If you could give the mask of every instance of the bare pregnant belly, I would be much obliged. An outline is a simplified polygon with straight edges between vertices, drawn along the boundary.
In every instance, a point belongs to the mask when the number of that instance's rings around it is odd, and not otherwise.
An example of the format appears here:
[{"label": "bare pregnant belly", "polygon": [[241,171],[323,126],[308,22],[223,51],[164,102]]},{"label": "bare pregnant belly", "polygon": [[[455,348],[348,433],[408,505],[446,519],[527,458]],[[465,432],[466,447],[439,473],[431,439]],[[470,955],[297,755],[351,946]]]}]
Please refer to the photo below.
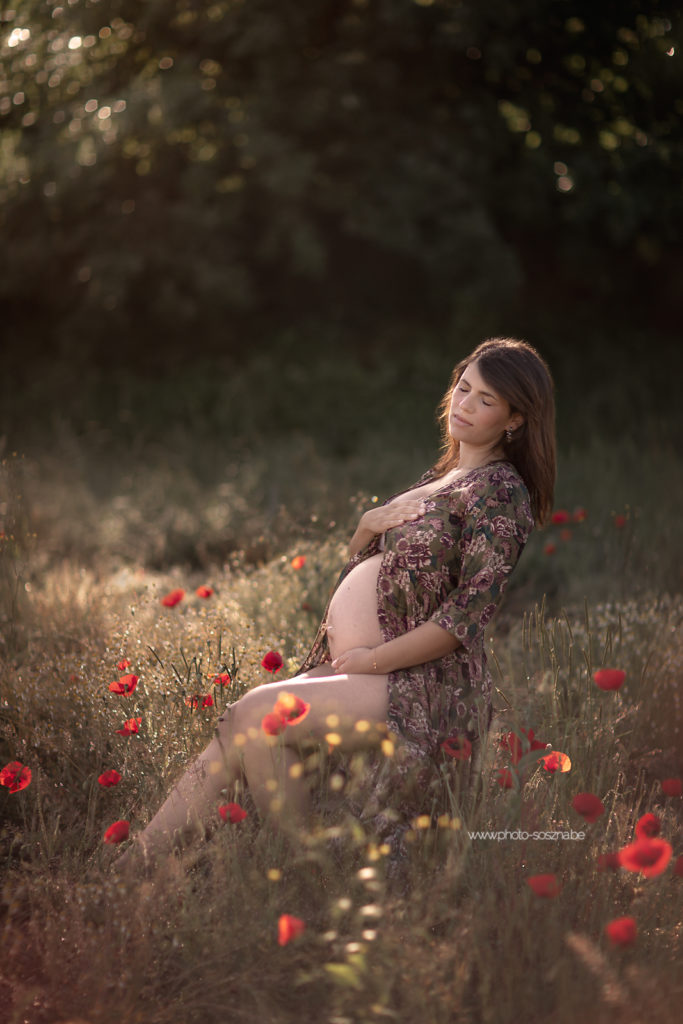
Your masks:
[{"label": "bare pregnant belly", "polygon": [[383,555],[379,553],[365,560],[353,569],[338,588],[333,596],[328,612],[327,621],[327,632],[330,651],[333,658],[351,648],[358,647],[374,647],[381,643],[382,639],[377,611],[377,580]]}]

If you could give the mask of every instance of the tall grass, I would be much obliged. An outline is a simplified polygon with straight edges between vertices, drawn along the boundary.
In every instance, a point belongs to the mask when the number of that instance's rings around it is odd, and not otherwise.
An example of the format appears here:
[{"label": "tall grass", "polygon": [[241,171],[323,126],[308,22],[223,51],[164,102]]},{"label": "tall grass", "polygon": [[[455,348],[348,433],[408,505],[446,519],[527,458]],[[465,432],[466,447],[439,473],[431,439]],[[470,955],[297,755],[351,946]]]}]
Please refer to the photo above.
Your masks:
[{"label": "tall grass", "polygon": [[[407,836],[407,869],[397,877],[387,847],[350,813],[343,794],[363,765],[357,758],[344,781],[324,750],[311,752],[308,767],[321,798],[309,827],[288,843],[259,822],[245,792],[231,792],[250,812],[245,822],[220,827],[182,861],[170,860],[153,879],[123,879],[113,870],[103,831],[120,818],[141,829],[189,758],[212,737],[217,707],[270,677],[260,665],[266,649],[283,653],[283,678],[302,660],[342,560],[350,526],[370,492],[372,463],[328,462],[310,446],[281,446],[276,463],[217,461],[215,479],[208,483],[183,462],[92,466],[86,445],[72,437],[64,461],[5,460],[1,482],[0,601],[0,766],[14,759],[32,767],[32,784],[17,794],[0,787],[2,881],[0,1013],[11,1024],[84,1020],[92,1024],[324,1020],[332,1023],[398,1020],[411,1024],[558,1020],[673,1022],[680,990],[681,884],[671,865],[658,877],[598,869],[598,857],[630,843],[638,817],[652,811],[679,856],[682,800],[663,796],[661,779],[683,775],[679,683],[683,654],[675,521],[680,502],[674,459],[662,450],[632,480],[632,452],[625,442],[608,470],[600,445],[562,459],[557,506],[586,509],[585,520],[552,526],[533,537],[489,642],[496,686],[496,716],[477,771],[456,765],[439,807],[415,821]],[[532,752],[512,770],[512,789],[499,786],[499,770],[511,764],[500,738],[528,728],[571,759],[571,771],[549,773]],[[612,948],[603,934],[608,920],[633,915],[639,935],[629,948]],[[589,791],[601,797],[606,813],[587,825],[570,804],[575,793]],[[141,680],[129,698],[108,691],[123,657]],[[421,468],[412,457],[385,466],[387,489],[407,483]],[[602,665],[624,669],[627,681],[617,693],[597,689],[592,673]],[[278,946],[278,918],[285,913],[305,921],[305,933],[288,945]],[[560,894],[545,900],[530,890],[528,876],[554,873]],[[187,591],[178,607],[163,608],[160,597],[176,585]],[[514,838],[532,832],[584,833],[584,839]],[[109,767],[122,773],[120,785],[106,790],[96,780]],[[116,732],[131,715],[142,719],[139,734],[123,738]],[[187,703],[194,693],[211,693],[215,707],[194,709]],[[203,582],[215,589],[210,599],[195,596]],[[213,683],[226,670],[232,678],[229,688]],[[307,556],[301,569],[291,566],[295,553]]]}]

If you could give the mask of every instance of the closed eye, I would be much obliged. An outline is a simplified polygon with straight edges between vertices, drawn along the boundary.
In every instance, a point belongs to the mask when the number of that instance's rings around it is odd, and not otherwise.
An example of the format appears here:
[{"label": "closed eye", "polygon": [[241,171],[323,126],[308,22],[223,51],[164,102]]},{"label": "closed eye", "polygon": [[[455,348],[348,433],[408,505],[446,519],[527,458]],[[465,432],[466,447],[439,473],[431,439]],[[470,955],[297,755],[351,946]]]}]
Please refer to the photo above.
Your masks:
[{"label": "closed eye", "polygon": [[[464,393],[464,394],[468,394],[472,389],[462,384],[464,383],[459,383],[455,389]],[[486,399],[482,397],[482,403],[488,407],[492,407],[495,403],[490,401],[486,401]]]}]

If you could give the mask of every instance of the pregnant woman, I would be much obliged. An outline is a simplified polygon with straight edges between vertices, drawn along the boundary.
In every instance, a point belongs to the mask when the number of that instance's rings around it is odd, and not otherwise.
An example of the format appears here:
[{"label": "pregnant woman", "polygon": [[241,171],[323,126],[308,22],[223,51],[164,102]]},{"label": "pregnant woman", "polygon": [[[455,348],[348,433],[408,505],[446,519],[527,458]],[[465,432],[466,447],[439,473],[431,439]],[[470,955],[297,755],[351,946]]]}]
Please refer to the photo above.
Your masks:
[{"label": "pregnant woman", "polygon": [[[436,761],[446,740],[451,749],[468,749],[490,725],[492,685],[484,652],[484,628],[493,614],[535,522],[544,522],[551,510],[555,473],[553,384],[546,363],[528,343],[513,339],[490,339],[456,366],[440,409],[444,443],[441,458],[413,486],[364,513],[350,542],[350,558],[338,581],[310,653],[295,677],[255,688],[233,704],[219,720],[216,737],[188,770],[133,846],[150,858],[206,828],[215,817],[220,791],[243,778],[262,817],[272,816],[282,829],[296,829],[309,811],[310,788],[299,769],[301,744],[311,739],[322,742],[333,726],[343,752],[368,742],[368,723],[385,723],[398,749],[394,764],[398,773]],[[287,726],[275,747],[260,725],[283,690],[311,705],[301,722]],[[396,788],[376,785],[375,811],[399,817],[411,804]],[[395,808],[386,807],[387,787]]]}]

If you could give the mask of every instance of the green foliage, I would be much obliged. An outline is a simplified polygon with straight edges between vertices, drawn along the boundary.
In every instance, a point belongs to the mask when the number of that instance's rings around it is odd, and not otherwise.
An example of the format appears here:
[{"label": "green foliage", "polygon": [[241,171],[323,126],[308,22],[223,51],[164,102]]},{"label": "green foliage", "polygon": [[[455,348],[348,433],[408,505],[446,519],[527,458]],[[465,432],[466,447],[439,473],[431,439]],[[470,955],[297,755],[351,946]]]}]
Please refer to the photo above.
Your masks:
[{"label": "green foliage", "polygon": [[356,348],[365,346],[364,331],[393,318],[448,321],[520,295],[558,302],[557,276],[566,296],[624,296],[644,311],[654,300],[666,310],[677,295],[675,244],[680,233],[680,61],[675,51],[679,20],[659,2],[598,4],[549,0],[470,2],[255,0],[200,4],[182,0],[56,3],[28,0],[2,16],[0,227],[8,243],[0,260],[0,289],[16,372],[29,354],[44,350],[82,366],[168,366],[187,352],[188,337],[207,354],[226,351],[239,359],[247,336],[268,350],[271,327],[313,316],[354,327]]}]

